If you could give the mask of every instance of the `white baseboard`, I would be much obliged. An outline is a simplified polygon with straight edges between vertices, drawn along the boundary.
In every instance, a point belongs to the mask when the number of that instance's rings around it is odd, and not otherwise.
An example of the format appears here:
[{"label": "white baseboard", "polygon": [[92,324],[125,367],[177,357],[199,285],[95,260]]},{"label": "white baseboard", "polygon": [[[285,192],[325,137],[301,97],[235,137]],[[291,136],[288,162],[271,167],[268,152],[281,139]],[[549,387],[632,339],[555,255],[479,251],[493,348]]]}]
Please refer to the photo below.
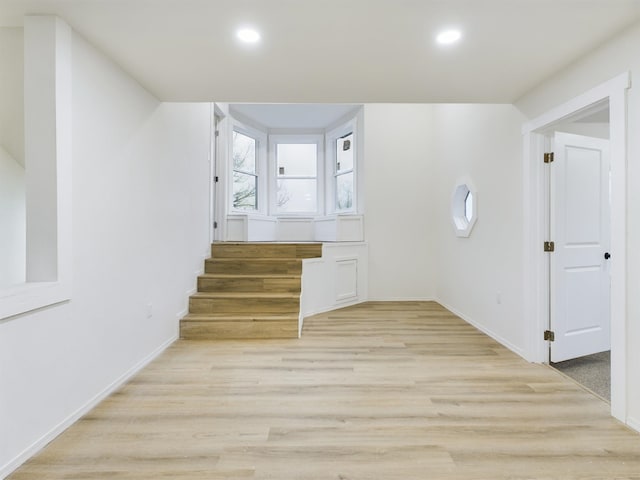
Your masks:
[{"label": "white baseboard", "polygon": [[178,337],[174,336],[163,343],[150,354],[139,362],[73,413],[28,447],[15,458],[0,468],[0,479],[4,479],[58,436],[98,405],[102,401],[124,384],[167,349],[172,344],[176,341]]},{"label": "white baseboard", "polygon": [[356,299],[347,302],[343,302],[339,304],[335,304],[330,306],[321,308],[319,309],[306,312],[303,313],[303,319],[316,315],[328,312],[337,310],[366,302],[369,300]]},{"label": "white baseboard", "polygon": [[627,421],[627,425],[631,428],[640,433],[640,420],[632,418],[628,418]]},{"label": "white baseboard", "polygon": [[443,302],[439,300],[434,300],[452,313],[459,317],[482,332],[495,340],[499,343],[515,353],[526,360],[527,359],[526,352],[522,348],[518,347],[494,332],[481,325],[468,316]]},{"label": "white baseboard", "polygon": [[438,301],[431,297],[370,297],[365,301],[376,302],[431,302]]}]

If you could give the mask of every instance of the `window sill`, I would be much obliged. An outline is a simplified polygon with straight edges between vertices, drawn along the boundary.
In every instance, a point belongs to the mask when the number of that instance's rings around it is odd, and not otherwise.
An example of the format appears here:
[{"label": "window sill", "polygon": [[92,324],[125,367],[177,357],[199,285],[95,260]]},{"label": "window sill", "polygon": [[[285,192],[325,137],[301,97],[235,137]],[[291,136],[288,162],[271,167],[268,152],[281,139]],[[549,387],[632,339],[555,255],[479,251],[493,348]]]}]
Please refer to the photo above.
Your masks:
[{"label": "window sill", "polygon": [[4,320],[9,318],[27,313],[32,311],[71,300],[71,287],[64,282],[34,282],[14,286],[0,291],[0,320]]}]

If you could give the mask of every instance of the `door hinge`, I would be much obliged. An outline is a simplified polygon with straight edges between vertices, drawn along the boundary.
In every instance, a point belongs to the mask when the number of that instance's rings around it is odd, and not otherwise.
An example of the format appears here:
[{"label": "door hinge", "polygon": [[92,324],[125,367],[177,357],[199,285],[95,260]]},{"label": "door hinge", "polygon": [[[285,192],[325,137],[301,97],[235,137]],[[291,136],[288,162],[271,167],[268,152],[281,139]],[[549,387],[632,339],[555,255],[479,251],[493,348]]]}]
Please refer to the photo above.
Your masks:
[{"label": "door hinge", "polygon": [[544,163],[547,164],[554,162],[554,152],[544,153]]},{"label": "door hinge", "polygon": [[219,132],[220,134],[219,130],[215,130],[214,135],[216,136],[214,137],[219,137]]},{"label": "door hinge", "polygon": [[213,228],[216,229],[218,228],[218,223],[219,222],[215,221],[213,223]]},{"label": "door hinge", "polygon": [[217,183],[219,182],[219,177],[217,176],[214,177],[214,182]]},{"label": "door hinge", "polygon": [[555,334],[553,331],[547,330],[544,333],[544,340],[547,341],[551,341],[551,342],[555,341]]},{"label": "door hinge", "polygon": [[544,243],[544,252],[554,252],[555,250],[555,243],[552,241],[547,241],[545,242]]}]

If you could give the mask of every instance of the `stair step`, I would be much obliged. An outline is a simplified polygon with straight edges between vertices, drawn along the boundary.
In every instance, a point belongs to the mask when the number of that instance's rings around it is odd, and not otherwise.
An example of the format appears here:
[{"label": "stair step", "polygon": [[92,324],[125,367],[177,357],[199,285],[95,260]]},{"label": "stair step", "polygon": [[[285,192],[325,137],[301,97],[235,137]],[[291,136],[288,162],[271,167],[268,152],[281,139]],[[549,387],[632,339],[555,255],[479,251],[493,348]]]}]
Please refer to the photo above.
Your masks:
[{"label": "stair step", "polygon": [[288,275],[284,274],[276,275],[247,275],[225,274],[205,274],[198,277],[198,292],[284,292],[299,293],[301,288],[301,280],[300,275]]},{"label": "stair step", "polygon": [[253,258],[278,258],[282,259],[289,258],[317,258],[322,256],[322,243],[278,243],[244,242],[217,242],[212,244],[211,253],[213,258],[238,258],[242,259]]},{"label": "stair step", "polygon": [[180,323],[180,338],[187,340],[238,339],[298,338],[298,315],[281,316],[277,315],[225,316],[220,315],[212,316],[206,315],[188,314]]},{"label": "stair step", "polygon": [[298,314],[300,303],[300,297],[299,293],[254,293],[232,292],[200,292],[191,296],[189,300],[189,312],[195,314],[218,313],[253,314]]},{"label": "stair step", "polygon": [[241,322],[245,321],[262,322],[289,321],[293,321],[297,322],[298,318],[297,314],[274,314],[268,315],[246,314],[213,313],[205,314],[194,314],[190,313],[183,317],[183,320],[193,322],[214,322],[218,321],[233,322]]},{"label": "stair step", "polygon": [[282,338],[297,338],[300,307],[302,259],[322,257],[322,243],[215,242],[211,247],[212,258],[205,260],[205,273],[198,277],[198,292],[189,298],[189,314],[180,321],[180,338],[195,340]]},{"label": "stair step", "polygon": [[215,298],[221,299],[226,298],[230,298],[243,300],[252,299],[273,299],[277,298],[288,299],[299,299],[300,295],[294,292],[198,292],[193,294],[190,298],[200,298],[204,299]]},{"label": "stair step", "polygon": [[295,274],[300,275],[302,270],[302,260],[298,259],[284,259],[272,258],[268,259],[264,258],[257,259],[223,258],[211,258],[205,260],[205,273],[220,274],[245,274],[249,275],[266,274],[290,274]]}]

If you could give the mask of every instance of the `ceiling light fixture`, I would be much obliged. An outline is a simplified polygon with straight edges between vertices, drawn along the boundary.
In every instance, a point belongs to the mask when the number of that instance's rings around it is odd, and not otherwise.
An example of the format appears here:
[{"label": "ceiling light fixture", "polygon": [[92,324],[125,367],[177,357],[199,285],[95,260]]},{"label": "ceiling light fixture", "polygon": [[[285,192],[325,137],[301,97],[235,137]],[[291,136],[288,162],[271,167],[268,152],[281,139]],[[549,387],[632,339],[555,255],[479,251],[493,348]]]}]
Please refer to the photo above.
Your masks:
[{"label": "ceiling light fixture", "polygon": [[261,38],[260,34],[257,30],[250,28],[242,28],[237,31],[236,35],[239,40],[245,43],[253,44],[259,42]]},{"label": "ceiling light fixture", "polygon": [[457,42],[461,39],[462,35],[460,30],[454,29],[450,29],[441,32],[437,35],[436,40],[438,44],[443,45],[449,45],[453,44]]}]

